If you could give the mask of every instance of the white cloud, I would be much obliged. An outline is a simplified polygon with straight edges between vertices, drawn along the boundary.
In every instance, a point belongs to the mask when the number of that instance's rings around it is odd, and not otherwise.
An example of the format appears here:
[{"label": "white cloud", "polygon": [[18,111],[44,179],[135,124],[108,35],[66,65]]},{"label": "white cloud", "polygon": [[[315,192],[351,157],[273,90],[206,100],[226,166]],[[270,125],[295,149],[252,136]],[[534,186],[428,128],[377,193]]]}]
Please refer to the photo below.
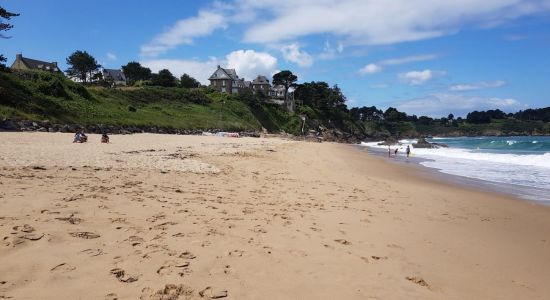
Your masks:
[{"label": "white cloud", "polygon": [[185,73],[193,77],[203,84],[209,84],[208,77],[216,70],[217,66],[220,62],[216,58],[212,57],[208,61],[188,60],[166,59],[155,59],[139,61],[144,66],[150,68],[153,72],[157,72],[162,69],[169,69],[175,76],[179,77]]},{"label": "white cloud", "polygon": [[[435,54],[425,54],[421,55],[417,55],[398,58],[387,59],[375,63],[371,63],[359,70],[359,73],[364,75],[382,71],[384,66],[388,66],[399,65],[414,62],[424,61],[436,59],[439,56]],[[368,71],[371,69],[371,72]]]},{"label": "white cloud", "polygon": [[224,15],[218,12],[202,10],[198,14],[197,16],[177,21],[172,27],[155,37],[150,43],[141,46],[141,55],[148,57],[155,57],[180,45],[185,44],[192,44],[194,38],[210,35],[216,29],[227,27],[227,23]]},{"label": "white cloud", "polygon": [[285,60],[295,63],[302,67],[310,67],[313,63],[313,58],[306,51],[300,50],[300,44],[294,43],[281,47],[281,51]]},{"label": "white cloud", "polygon": [[420,71],[412,71],[404,73],[398,75],[399,78],[407,82],[408,84],[413,85],[421,85],[434,78],[434,77],[441,76],[445,75],[446,73],[442,71],[435,71],[427,69],[426,70]]},{"label": "white cloud", "polygon": [[466,84],[460,84],[454,85],[449,88],[450,91],[470,91],[483,89],[494,88],[500,87],[505,85],[506,83],[507,82],[500,80],[496,80],[498,81],[486,82],[482,82]]},{"label": "white cloud", "polygon": [[435,54],[425,54],[421,55],[417,55],[398,58],[395,58],[383,60],[379,62],[379,64],[384,65],[399,65],[413,62],[426,61],[435,59],[439,56]]},{"label": "white cloud", "polygon": [[139,61],[142,65],[150,68],[153,72],[157,72],[162,69],[169,69],[174,75],[178,77],[185,73],[189,74],[203,84],[209,84],[208,79],[216,69],[218,64],[223,67],[236,69],[238,76],[247,80],[252,80],[258,75],[264,75],[269,77],[277,71],[277,59],[268,53],[264,52],[257,52],[253,50],[237,50],[226,55],[224,59],[220,59],[215,57],[210,57],[207,61],[191,60],[165,59],[152,59]]},{"label": "white cloud", "polygon": [[239,50],[229,53],[226,57],[226,63],[228,68],[234,68],[241,79],[244,78],[247,80],[252,80],[258,75],[264,75],[269,77],[272,74],[277,70],[277,58],[266,52],[257,52],[253,50]]},{"label": "white cloud", "polygon": [[327,60],[336,58],[338,54],[341,54],[344,50],[344,46],[342,42],[338,42],[336,46],[337,47],[333,47],[329,41],[327,40],[324,45],[323,52],[318,55],[318,58]]},{"label": "white cloud", "polygon": [[115,61],[117,60],[117,56],[115,54],[111,53],[107,53],[106,55],[108,60]]},{"label": "white cloud", "polygon": [[347,43],[354,44],[380,45],[427,39],[455,33],[464,28],[495,26],[517,18],[544,12],[550,10],[550,0],[487,0],[483,1],[473,0],[436,1],[422,0],[373,0],[369,1],[359,0],[236,0],[236,6],[246,11],[251,11],[262,16],[262,19],[257,18],[245,33],[244,40],[248,42],[269,43],[291,40],[304,36],[319,34],[330,34],[346,38]]},{"label": "white cloud", "polygon": [[515,99],[507,98],[486,97],[472,96],[468,96],[456,94],[438,93],[419,98],[403,101],[396,104],[397,110],[405,112],[409,114],[424,115],[439,117],[452,113],[458,116],[464,116],[469,112],[476,110],[500,109],[504,111],[515,111],[527,107]]},{"label": "white cloud", "polygon": [[381,71],[382,69],[381,67],[375,64],[368,64],[359,70],[359,73],[362,75],[373,74]]}]

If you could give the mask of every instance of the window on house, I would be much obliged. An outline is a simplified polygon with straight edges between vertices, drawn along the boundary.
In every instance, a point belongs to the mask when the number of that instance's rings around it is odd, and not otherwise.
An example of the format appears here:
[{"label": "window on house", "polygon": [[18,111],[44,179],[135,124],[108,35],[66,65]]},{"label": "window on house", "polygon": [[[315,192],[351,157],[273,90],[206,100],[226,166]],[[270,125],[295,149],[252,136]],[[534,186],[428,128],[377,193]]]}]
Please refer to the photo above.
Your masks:
[{"label": "window on house", "polygon": [[222,81],[222,86],[226,86],[226,81]]},{"label": "window on house", "polygon": [[226,88],[224,86],[221,90],[221,92],[226,92]]}]

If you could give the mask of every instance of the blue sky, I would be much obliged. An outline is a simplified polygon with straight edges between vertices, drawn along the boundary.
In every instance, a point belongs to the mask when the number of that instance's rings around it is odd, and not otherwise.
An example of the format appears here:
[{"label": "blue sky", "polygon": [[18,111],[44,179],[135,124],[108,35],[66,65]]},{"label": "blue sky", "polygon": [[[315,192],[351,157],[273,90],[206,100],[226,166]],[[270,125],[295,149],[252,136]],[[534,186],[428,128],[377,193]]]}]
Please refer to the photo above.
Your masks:
[{"label": "blue sky", "polygon": [[437,116],[463,115],[469,111],[499,108],[509,112],[530,107],[550,107],[550,0],[452,0],[446,1],[412,0],[241,0],[215,1],[135,1],[4,0],[2,6],[21,15],[10,22],[15,26],[9,33],[13,38],[0,41],[2,52],[12,62],[16,54],[21,52],[24,56],[49,61],[58,61],[65,70],[65,58],[76,50],[87,50],[105,67],[118,68],[130,61],[138,61],[156,71],[166,67],[177,75],[188,73],[204,83],[218,64],[236,69],[239,75],[249,80],[259,74],[270,76],[278,70],[289,69],[299,76],[299,81],[326,81],[340,86],[348,98],[348,106],[376,106],[383,109],[393,106],[410,114]]}]

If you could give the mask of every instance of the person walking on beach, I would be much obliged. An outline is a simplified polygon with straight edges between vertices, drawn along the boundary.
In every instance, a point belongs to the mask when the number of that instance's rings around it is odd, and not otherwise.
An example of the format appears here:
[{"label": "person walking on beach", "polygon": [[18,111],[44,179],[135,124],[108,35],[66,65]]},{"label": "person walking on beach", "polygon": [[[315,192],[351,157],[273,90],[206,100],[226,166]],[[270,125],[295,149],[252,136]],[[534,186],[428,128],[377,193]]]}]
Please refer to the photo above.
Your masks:
[{"label": "person walking on beach", "polygon": [[397,156],[397,153],[399,148],[396,148],[394,151],[394,155]]},{"label": "person walking on beach", "polygon": [[389,144],[388,146],[388,156],[390,159],[391,155],[391,149]]},{"label": "person walking on beach", "polygon": [[411,146],[407,145],[406,152],[407,159],[409,157],[410,153],[410,147]]}]

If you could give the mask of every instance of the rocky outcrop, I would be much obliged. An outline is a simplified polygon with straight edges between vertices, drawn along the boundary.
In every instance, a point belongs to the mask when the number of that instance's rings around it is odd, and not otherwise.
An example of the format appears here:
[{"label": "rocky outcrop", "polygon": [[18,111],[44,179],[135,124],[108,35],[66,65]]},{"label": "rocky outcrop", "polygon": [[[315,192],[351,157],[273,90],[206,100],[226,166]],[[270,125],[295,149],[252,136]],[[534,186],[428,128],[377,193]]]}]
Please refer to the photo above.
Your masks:
[{"label": "rocky outcrop", "polygon": [[415,148],[440,148],[444,147],[444,148],[448,147],[447,145],[439,143],[432,143],[428,142],[425,138],[419,138],[417,142],[418,143],[414,143],[411,145]]}]

